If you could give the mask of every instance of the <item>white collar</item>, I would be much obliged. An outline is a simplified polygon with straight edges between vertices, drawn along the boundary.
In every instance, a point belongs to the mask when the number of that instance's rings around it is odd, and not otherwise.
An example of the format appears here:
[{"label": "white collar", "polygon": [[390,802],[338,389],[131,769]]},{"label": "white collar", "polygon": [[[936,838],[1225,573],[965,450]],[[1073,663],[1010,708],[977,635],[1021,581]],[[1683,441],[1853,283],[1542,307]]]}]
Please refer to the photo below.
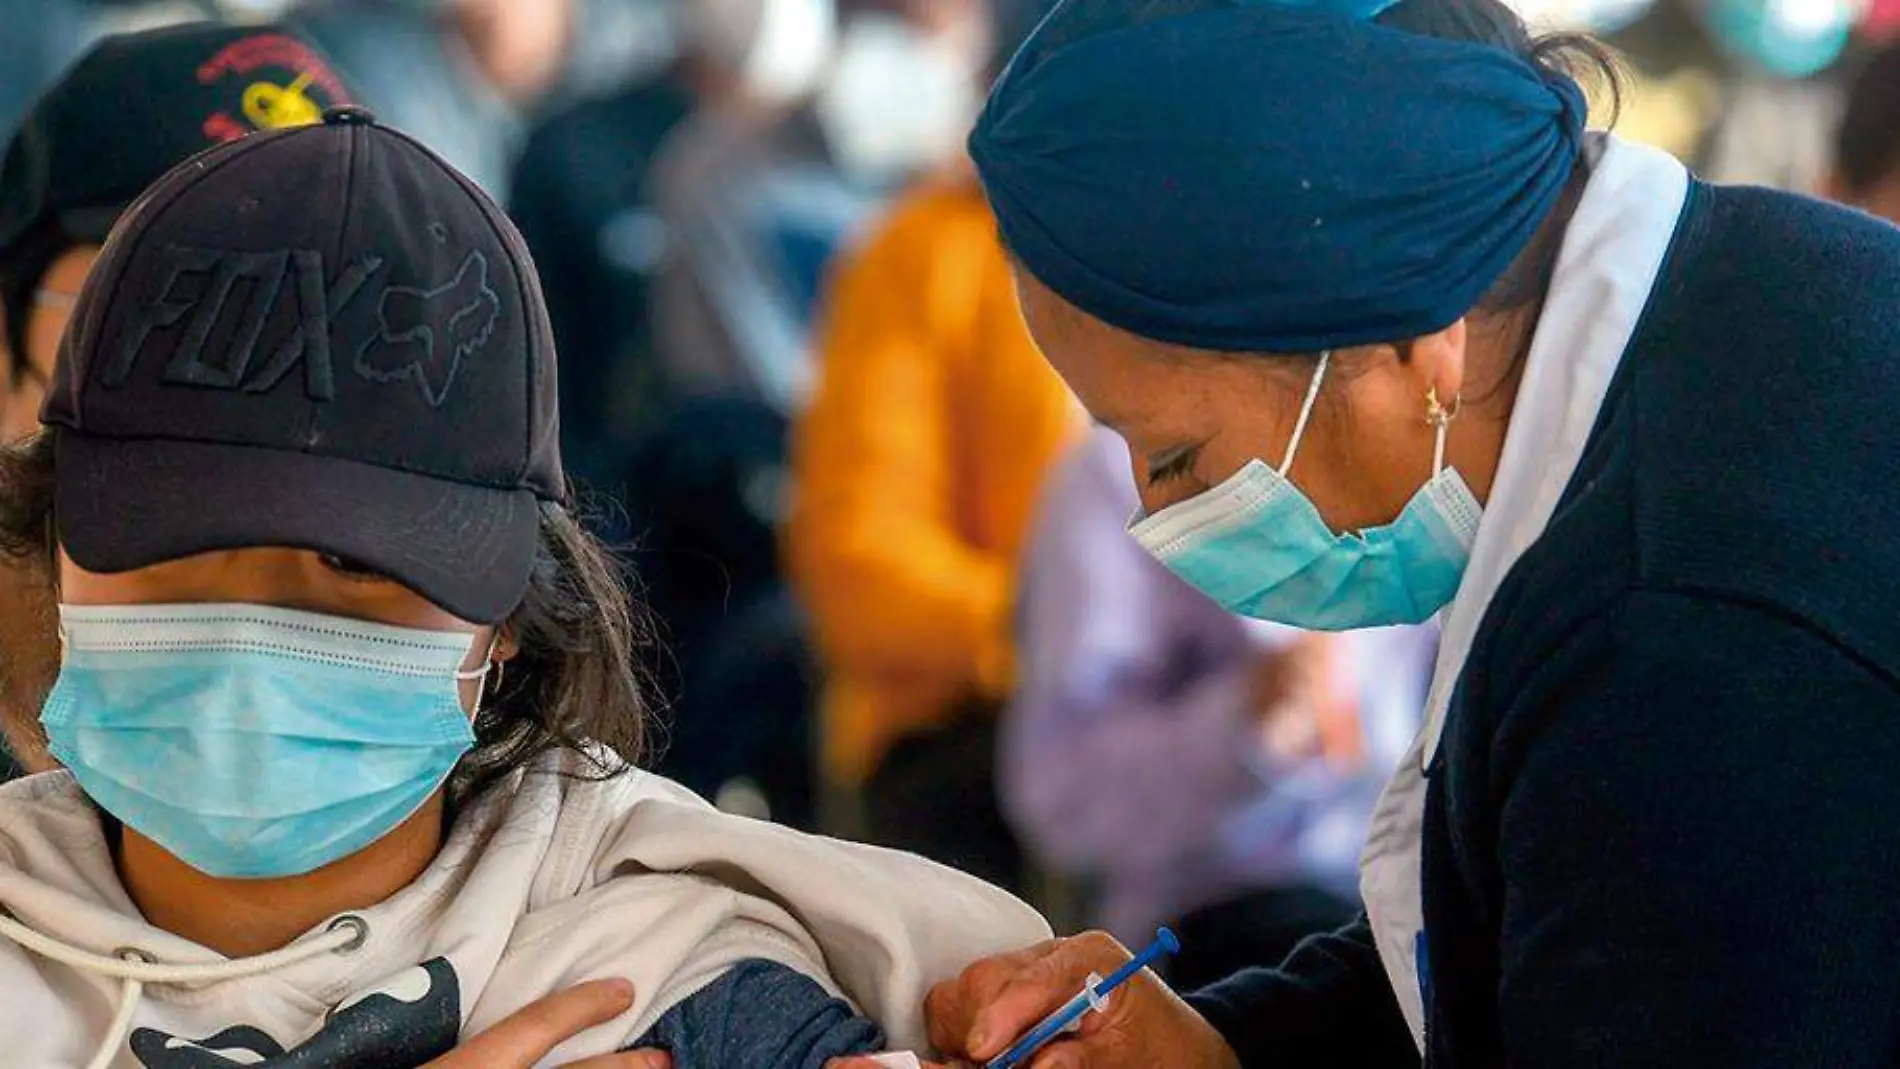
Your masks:
[{"label": "white collar", "polygon": [[1521,381],[1497,472],[1460,590],[1443,616],[1443,638],[1428,704],[1420,768],[1428,768],[1437,748],[1450,698],[1483,617],[1501,582],[1528,547],[1542,535],[1579,461],[1604,398],[1650,298],[1686,202],[1689,177],[1681,162],[1658,150],[1608,136],[1566,234]]}]

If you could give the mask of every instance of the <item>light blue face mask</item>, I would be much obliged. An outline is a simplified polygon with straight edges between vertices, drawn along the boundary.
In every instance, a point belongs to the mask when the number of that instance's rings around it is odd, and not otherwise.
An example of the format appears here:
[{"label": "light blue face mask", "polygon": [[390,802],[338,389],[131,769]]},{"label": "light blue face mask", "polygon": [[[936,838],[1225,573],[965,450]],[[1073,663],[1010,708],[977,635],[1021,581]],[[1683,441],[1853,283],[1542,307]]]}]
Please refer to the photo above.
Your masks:
[{"label": "light blue face mask", "polygon": [[460,704],[460,683],[488,673],[460,671],[472,649],[466,633],[421,631],[257,605],[61,606],[64,661],[41,717],[54,753],[97,805],[197,870],[218,878],[278,878],[304,874],[362,850],[418,811],[474,743],[470,714]]},{"label": "light blue face mask", "polygon": [[1449,416],[1439,412],[1432,476],[1392,524],[1343,535],[1332,532],[1308,498],[1286,477],[1314,407],[1331,354],[1325,354],[1316,368],[1281,466],[1276,470],[1256,459],[1218,487],[1132,524],[1131,533],[1149,552],[1180,577],[1234,613],[1304,629],[1330,631],[1423,622],[1449,603],[1461,583],[1482,510],[1459,474],[1443,464]]}]

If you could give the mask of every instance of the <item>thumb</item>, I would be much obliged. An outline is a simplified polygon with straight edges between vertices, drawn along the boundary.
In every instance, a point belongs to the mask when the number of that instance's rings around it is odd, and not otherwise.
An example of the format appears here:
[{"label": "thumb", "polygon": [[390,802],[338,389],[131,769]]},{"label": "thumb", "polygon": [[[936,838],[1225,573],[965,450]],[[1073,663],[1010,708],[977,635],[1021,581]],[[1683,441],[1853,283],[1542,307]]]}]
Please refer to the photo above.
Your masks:
[{"label": "thumb", "polygon": [[1056,957],[1052,955],[1030,965],[976,1014],[970,1034],[968,1053],[973,1057],[989,1059],[1000,1055],[1026,1032],[1062,1004],[1073,993],[1067,989]]}]

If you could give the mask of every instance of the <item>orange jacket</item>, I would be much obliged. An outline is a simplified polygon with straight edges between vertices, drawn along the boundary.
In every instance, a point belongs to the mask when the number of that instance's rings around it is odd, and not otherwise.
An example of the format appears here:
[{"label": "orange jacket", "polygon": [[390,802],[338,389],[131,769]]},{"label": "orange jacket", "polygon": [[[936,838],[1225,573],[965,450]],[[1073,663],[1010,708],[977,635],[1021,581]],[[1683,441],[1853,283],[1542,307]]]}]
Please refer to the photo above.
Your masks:
[{"label": "orange jacket", "polygon": [[819,386],[794,440],[794,505],[787,538],[791,567],[814,619],[828,673],[824,730],[827,770],[839,783],[859,784],[902,733],[942,722],[962,698],[1005,698],[1012,683],[1014,569],[1045,471],[1084,425],[1080,408],[1035,349],[1020,318],[1010,272],[981,193],[971,183],[922,189],[897,208],[864,245],[845,256],[834,278],[820,344]]}]

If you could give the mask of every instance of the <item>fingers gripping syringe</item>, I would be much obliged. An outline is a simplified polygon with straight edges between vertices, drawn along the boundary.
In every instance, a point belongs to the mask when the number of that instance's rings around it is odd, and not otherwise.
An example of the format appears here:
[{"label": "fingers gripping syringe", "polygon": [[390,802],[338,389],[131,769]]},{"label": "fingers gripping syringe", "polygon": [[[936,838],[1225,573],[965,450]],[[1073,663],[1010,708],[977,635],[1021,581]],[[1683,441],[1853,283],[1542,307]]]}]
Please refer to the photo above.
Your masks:
[{"label": "fingers gripping syringe", "polygon": [[1105,1012],[1109,994],[1161,957],[1179,951],[1179,940],[1167,927],[1161,927],[1153,943],[1106,979],[1091,972],[1079,993],[1033,1028],[1009,1049],[988,1063],[984,1069],[1011,1069],[1024,1063],[1040,1049],[1060,1036],[1079,1029],[1087,1012]]}]

